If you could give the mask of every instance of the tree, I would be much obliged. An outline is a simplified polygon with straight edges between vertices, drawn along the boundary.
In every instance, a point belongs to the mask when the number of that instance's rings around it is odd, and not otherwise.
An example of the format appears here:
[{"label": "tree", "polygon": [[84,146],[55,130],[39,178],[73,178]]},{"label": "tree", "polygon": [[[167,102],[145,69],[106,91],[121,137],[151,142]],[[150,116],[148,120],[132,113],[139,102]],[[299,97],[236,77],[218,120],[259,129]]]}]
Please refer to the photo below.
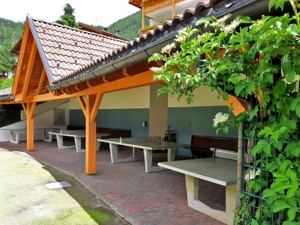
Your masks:
[{"label": "tree", "polygon": [[0,45],[0,72],[4,74],[5,74],[8,72],[9,72],[13,71],[13,67],[15,63],[15,60],[11,52],[10,52],[12,45],[12,44],[10,40],[8,40],[3,42],[3,45]]},{"label": "tree", "polygon": [[76,19],[74,15],[73,15],[75,11],[69,3],[67,3],[64,8],[64,15],[61,16],[59,20],[56,21],[56,23],[57,23],[68,26],[72,27],[79,28],[78,24],[76,23]]},{"label": "tree", "polygon": [[179,94],[180,97],[185,96],[188,103],[193,100],[193,91],[200,86],[208,86],[213,90],[218,92],[220,97],[227,101],[229,94],[244,99],[252,106],[234,118],[221,120],[216,118],[215,127],[219,130],[227,131],[229,126],[243,124],[244,128],[244,136],[250,147],[250,154],[244,163],[245,175],[241,205],[237,210],[236,223],[253,225],[264,224],[297,225],[300,221],[300,106],[300,94],[299,90],[300,72],[300,14],[297,10],[300,6],[297,0],[270,0],[269,5],[270,9],[274,7],[283,9],[287,1],[291,4],[294,14],[284,14],[278,17],[264,16],[260,20],[252,21],[246,17],[235,18],[229,23],[230,14],[220,19],[212,18],[202,18],[197,24],[212,28],[201,34],[198,29],[186,28],[179,32],[175,43],[165,46],[161,52],[150,57],[150,61],[164,61],[163,67],[151,69],[155,72],[155,79],[163,80],[167,85],[158,91],[164,93]]}]

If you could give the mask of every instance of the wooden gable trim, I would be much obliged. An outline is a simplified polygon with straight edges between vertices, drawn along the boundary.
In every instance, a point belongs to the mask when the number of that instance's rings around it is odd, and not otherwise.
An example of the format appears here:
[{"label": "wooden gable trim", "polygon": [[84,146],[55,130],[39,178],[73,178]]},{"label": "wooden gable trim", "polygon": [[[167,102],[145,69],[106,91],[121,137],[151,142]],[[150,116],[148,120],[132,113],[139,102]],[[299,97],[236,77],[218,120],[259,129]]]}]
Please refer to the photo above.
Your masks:
[{"label": "wooden gable trim", "polygon": [[22,42],[20,52],[18,59],[17,68],[16,70],[14,82],[12,90],[12,95],[16,95],[17,88],[22,66],[24,58],[25,51],[28,38],[29,32],[29,25],[27,21],[26,21],[24,29],[24,33],[22,38]]},{"label": "wooden gable trim", "polygon": [[37,53],[37,48],[35,43],[33,43],[30,53],[28,65],[25,76],[24,85],[23,83],[23,88],[21,96],[21,99],[25,99],[27,95],[28,90],[30,82],[30,80],[31,76],[30,76],[34,65],[36,53]]}]

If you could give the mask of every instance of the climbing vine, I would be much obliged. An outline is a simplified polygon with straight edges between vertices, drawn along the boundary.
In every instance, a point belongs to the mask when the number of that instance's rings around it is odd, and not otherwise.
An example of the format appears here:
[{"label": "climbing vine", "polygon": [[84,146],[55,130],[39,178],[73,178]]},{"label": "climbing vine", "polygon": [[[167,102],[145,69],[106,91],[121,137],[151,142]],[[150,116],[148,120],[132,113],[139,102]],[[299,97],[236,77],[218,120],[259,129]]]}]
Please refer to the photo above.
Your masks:
[{"label": "climbing vine", "polygon": [[[264,16],[260,19],[253,21],[247,17],[231,18],[230,14],[219,19],[213,18],[203,18],[198,21],[197,26],[204,26],[207,32],[201,33],[199,29],[188,27],[179,32],[174,43],[164,47],[161,52],[153,55],[148,61],[161,61],[165,63],[162,67],[152,68],[155,73],[154,79],[162,80],[167,84],[159,90],[159,94],[164,93],[176,94],[180,97],[184,96],[189,104],[194,98],[193,91],[200,86],[208,86],[222,98],[227,101],[230,94],[247,101],[248,109],[233,118],[225,116],[226,121],[220,120],[215,121],[214,127],[227,133],[229,124],[237,127],[242,122],[244,127],[244,136],[252,150],[248,160],[254,168],[261,168],[248,171],[249,178],[244,180],[245,188],[258,196],[262,201],[253,202],[250,195],[241,194],[241,206],[237,209],[235,221],[238,224],[248,223],[253,225],[260,224],[272,224],[295,225],[300,223],[300,139],[300,95],[299,91],[300,71],[300,15],[298,11],[300,5],[297,0],[270,0],[269,5],[270,9],[274,7],[283,11],[287,5],[292,9],[290,13],[282,13],[282,16]],[[257,204],[253,212],[249,212],[248,204]],[[233,107],[229,107],[229,111],[233,111]]]}]

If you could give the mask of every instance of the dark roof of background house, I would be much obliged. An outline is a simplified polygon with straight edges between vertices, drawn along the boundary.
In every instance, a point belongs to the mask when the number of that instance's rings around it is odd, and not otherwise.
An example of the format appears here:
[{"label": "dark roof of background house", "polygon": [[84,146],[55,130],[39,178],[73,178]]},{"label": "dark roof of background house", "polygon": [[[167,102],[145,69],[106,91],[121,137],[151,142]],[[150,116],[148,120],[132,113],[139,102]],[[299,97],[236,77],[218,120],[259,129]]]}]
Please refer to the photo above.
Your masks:
[{"label": "dark roof of background house", "polygon": [[103,36],[111,37],[125,41],[129,41],[125,39],[120,36],[119,36],[115,34],[113,34],[104,30],[99,29],[95,27],[89,25],[81,22],[78,22],[78,26],[79,25],[81,30],[85,30],[86,31],[95,33],[105,35]]},{"label": "dark roof of background house", "polygon": [[0,100],[8,100],[13,99],[12,92],[12,87],[8,87],[4,89],[0,89]]}]

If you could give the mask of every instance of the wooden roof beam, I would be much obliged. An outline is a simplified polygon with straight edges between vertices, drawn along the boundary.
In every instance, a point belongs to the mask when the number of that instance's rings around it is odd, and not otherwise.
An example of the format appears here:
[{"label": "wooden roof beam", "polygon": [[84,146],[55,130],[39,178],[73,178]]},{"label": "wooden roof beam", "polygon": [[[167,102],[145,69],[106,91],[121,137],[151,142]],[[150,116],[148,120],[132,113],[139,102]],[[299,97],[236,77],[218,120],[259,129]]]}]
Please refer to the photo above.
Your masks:
[{"label": "wooden roof beam", "polygon": [[37,89],[36,93],[37,93],[38,96],[40,94],[43,87],[44,81],[45,83],[46,74],[45,69],[43,69],[40,79]]},{"label": "wooden roof beam", "polygon": [[[133,88],[149,85],[155,84],[162,83],[162,81],[154,81],[153,78],[154,72],[149,70],[145,72],[138,75],[134,76],[127,77],[110,82],[101,84],[90,88],[87,88],[81,91],[75,92],[77,93],[67,94],[63,94],[61,90],[62,89],[57,90],[54,92],[49,93],[41,95],[35,96],[30,100],[32,101],[40,102],[43,101],[56,100],[69,98],[73,98],[79,96],[84,96],[92,94],[103,93],[104,93],[123,90]],[[55,96],[55,94],[60,94],[61,92],[61,95]]]},{"label": "wooden roof beam", "polygon": [[25,99],[27,96],[28,90],[31,78],[31,76],[30,76],[32,72],[35,60],[35,57],[37,52],[37,48],[34,42],[31,48],[29,58],[28,65],[25,76],[23,77],[25,77],[23,85],[23,88],[21,96],[23,96],[20,98]]}]

